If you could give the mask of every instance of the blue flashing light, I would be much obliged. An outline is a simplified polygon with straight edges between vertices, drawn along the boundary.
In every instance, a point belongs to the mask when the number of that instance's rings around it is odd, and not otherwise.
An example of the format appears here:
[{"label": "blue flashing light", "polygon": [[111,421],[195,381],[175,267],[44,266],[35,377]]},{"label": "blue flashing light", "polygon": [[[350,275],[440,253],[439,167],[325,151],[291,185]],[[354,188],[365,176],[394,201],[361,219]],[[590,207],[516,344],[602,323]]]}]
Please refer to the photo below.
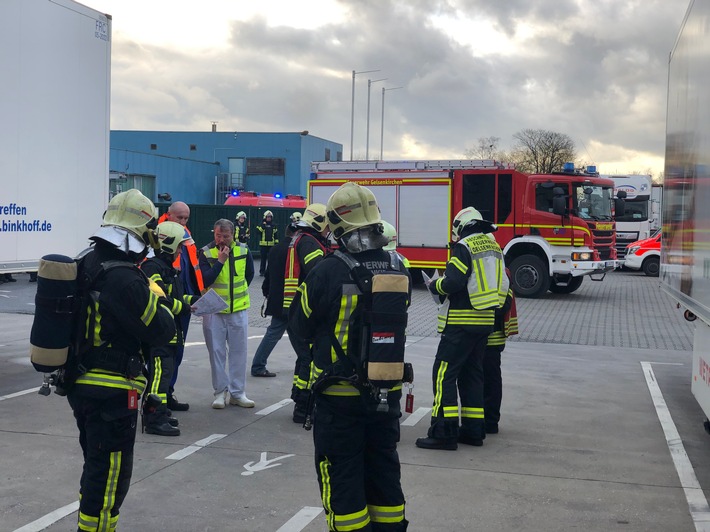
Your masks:
[{"label": "blue flashing light", "polygon": [[234,197],[238,197],[239,195],[239,191],[237,190],[233,190],[232,189],[231,194]]},{"label": "blue flashing light", "polygon": [[275,193],[274,196],[274,198],[278,199],[282,198],[282,194],[280,193]]},{"label": "blue flashing light", "polygon": [[587,173],[593,174],[597,172],[597,169],[595,165],[589,165],[591,166],[587,166],[586,169]]},{"label": "blue flashing light", "polygon": [[572,162],[567,162],[563,164],[563,172],[570,173],[574,173],[575,168],[574,167],[574,163]]}]

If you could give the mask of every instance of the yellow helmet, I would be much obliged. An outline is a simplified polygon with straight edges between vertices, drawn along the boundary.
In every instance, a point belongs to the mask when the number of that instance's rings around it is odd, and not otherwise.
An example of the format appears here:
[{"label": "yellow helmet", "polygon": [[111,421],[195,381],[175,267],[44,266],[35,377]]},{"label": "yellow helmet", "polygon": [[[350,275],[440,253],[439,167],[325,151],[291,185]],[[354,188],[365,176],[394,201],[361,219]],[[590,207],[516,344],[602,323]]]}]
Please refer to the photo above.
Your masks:
[{"label": "yellow helmet", "polygon": [[388,251],[395,251],[397,247],[397,233],[395,227],[391,224],[384,220],[382,221],[383,229],[383,235],[387,238],[388,242],[382,249]]},{"label": "yellow helmet", "polygon": [[110,226],[122,228],[136,236],[146,244],[157,249],[158,244],[154,231],[157,225],[157,210],[152,202],[137,189],[131,189],[113,196],[103,217],[103,227]]},{"label": "yellow helmet", "polygon": [[194,242],[187,229],[177,222],[166,221],[158,224],[156,231],[157,238],[160,244],[159,251],[173,255],[177,252],[180,244],[184,242],[189,245]]},{"label": "yellow helmet", "polygon": [[458,212],[454,219],[452,226],[452,240],[455,242],[459,240],[465,227],[469,226],[478,222],[485,222],[489,224],[493,230],[497,229],[495,225],[483,219],[482,216],[478,210],[472,207],[466,207]]},{"label": "yellow helmet", "polygon": [[352,182],[346,182],[331,195],[327,203],[327,212],[328,224],[335,238],[339,239],[344,235],[360,228],[381,223],[381,218],[379,208],[374,194],[367,188]]},{"label": "yellow helmet", "polygon": [[263,219],[266,219],[266,217],[271,216],[273,219],[273,215],[272,211],[268,210],[266,211],[265,211],[263,215]]},{"label": "yellow helmet", "polygon": [[313,203],[306,208],[297,225],[301,226],[305,225],[312,228],[320,233],[327,227],[326,214],[326,206],[319,203]]},{"label": "yellow helmet", "polygon": [[302,214],[299,212],[294,212],[290,215],[290,219],[291,223],[296,223],[300,221],[302,217]]}]

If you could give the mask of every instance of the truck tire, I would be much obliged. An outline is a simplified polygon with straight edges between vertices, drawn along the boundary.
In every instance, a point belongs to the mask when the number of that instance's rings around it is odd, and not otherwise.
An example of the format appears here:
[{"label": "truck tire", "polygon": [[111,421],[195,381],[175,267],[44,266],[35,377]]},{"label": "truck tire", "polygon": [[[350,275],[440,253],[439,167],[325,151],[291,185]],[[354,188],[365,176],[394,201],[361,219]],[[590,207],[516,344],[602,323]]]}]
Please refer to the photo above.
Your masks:
[{"label": "truck tire", "polygon": [[510,266],[512,282],[512,288],[517,296],[525,298],[538,298],[547,292],[550,285],[550,278],[547,265],[536,255],[528,254],[519,257],[513,260]]},{"label": "truck tire", "polygon": [[580,287],[582,283],[584,278],[581,276],[577,277],[572,277],[566,285],[556,283],[554,279],[551,279],[549,290],[553,293],[560,294],[569,294],[575,291]]},{"label": "truck tire", "polygon": [[659,277],[660,265],[660,260],[658,256],[654,256],[648,258],[643,261],[642,266],[642,271],[648,276],[655,277]]}]

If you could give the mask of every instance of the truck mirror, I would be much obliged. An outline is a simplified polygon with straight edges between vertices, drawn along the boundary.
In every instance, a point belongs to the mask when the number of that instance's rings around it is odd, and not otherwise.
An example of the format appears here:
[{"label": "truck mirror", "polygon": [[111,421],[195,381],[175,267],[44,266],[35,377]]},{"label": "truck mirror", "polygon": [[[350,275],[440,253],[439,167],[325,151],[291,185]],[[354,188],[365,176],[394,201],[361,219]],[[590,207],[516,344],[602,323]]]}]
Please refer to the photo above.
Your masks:
[{"label": "truck mirror", "polygon": [[625,213],[625,200],[622,198],[618,198],[618,197],[614,199],[615,217],[623,216]]},{"label": "truck mirror", "polygon": [[552,199],[553,213],[555,214],[563,216],[566,214],[566,198],[562,195],[557,195]]},{"label": "truck mirror", "polygon": [[617,198],[624,199],[627,197],[627,192],[623,190],[619,190],[617,193]]}]

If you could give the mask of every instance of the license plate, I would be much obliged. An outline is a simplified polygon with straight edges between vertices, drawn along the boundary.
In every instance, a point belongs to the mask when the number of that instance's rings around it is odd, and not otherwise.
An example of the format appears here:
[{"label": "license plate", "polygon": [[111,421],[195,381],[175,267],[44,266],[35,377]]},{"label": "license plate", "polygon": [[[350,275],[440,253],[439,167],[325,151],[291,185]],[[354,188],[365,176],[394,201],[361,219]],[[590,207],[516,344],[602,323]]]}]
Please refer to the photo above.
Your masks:
[{"label": "license plate", "polygon": [[612,224],[610,223],[599,223],[596,225],[596,229],[599,230],[612,230]]},{"label": "license plate", "polygon": [[613,267],[615,266],[614,261],[606,261],[606,267]]}]

